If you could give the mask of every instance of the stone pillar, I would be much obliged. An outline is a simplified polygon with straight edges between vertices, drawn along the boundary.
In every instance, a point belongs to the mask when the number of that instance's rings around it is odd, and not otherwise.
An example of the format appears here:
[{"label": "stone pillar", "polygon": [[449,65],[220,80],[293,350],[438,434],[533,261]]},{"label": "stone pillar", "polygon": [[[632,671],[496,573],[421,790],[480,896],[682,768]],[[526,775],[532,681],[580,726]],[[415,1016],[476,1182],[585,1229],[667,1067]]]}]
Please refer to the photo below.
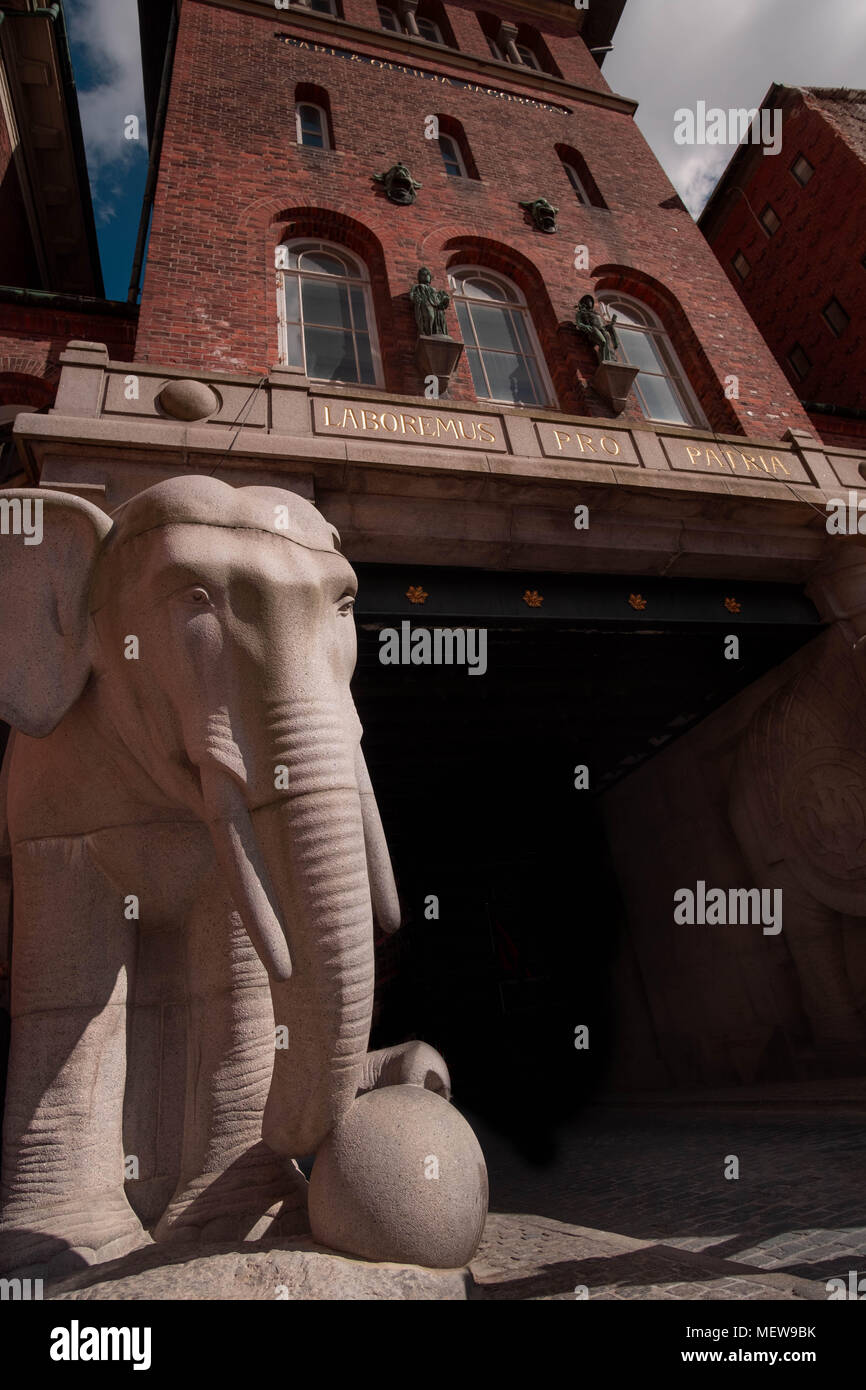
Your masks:
[{"label": "stone pillar", "polygon": [[416,12],[418,5],[418,0],[400,0],[399,11],[407,32],[411,35],[416,36],[420,36],[419,30],[416,18]]},{"label": "stone pillar", "polygon": [[500,47],[505,50],[511,62],[523,66],[523,61],[516,47],[516,40],[518,32],[517,26],[512,23],[503,21],[500,25],[497,37],[497,41]]}]

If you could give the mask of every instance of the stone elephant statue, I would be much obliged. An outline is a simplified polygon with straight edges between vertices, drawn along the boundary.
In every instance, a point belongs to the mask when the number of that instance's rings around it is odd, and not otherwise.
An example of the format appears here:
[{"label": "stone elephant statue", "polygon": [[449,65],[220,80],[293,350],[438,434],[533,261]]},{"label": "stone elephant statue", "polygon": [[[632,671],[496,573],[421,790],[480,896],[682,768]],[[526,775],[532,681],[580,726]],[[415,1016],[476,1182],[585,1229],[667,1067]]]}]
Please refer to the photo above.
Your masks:
[{"label": "stone elephant statue", "polygon": [[[129,1129],[141,1136],[177,1118],[178,1146],[174,1191],[153,1225],[154,1240],[254,1239],[303,1229],[306,1182],[293,1159],[314,1155],[342,1119],[380,1087],[418,1087],[451,1116],[448,1071],[435,1050],[418,1041],[371,1055],[368,1048],[373,998],[373,915],[387,933],[399,927],[400,910],[382,827],[360,745],[362,731],[348,687],[357,655],[352,604],[357,583],[334,530],[309,501],[276,488],[230,486],[207,476],[187,476],[151,486],[109,516],[77,497],[35,489],[2,495],[42,508],[40,543],[0,535],[0,716],[12,726],[7,815],[13,862],[12,1042],[4,1128],[2,1266],[54,1272],[122,1255],[152,1239],[128,1200]],[[135,1067],[135,1113],[130,1115],[128,1045],[138,1014],[179,1039]],[[358,1251],[394,1259],[391,1247],[373,1235]]]},{"label": "stone elephant statue", "polygon": [[852,644],[836,626],[816,640],[796,674],[757,710],[742,736],[734,759],[730,792],[730,820],[757,886],[782,889],[783,919],[782,937],[795,966],[802,1008],[811,1034],[806,1071],[830,1074],[860,1072],[866,1062],[866,710],[866,638]]}]

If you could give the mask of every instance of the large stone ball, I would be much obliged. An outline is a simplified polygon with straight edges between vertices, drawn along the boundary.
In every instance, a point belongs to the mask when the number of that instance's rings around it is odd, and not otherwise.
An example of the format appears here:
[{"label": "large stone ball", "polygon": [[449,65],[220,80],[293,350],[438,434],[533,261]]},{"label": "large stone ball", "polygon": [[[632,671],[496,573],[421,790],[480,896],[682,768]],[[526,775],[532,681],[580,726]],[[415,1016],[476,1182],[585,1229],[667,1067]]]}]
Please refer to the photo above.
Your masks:
[{"label": "large stone ball", "polygon": [[452,1268],[468,1263],[479,1244],[487,1212],[488,1186],[485,1159],[471,1127],[446,1100],[419,1086],[399,1085],[361,1095],[318,1150],[311,1174],[309,1192],[310,1227],[315,1240],[328,1247],[375,1260],[417,1264],[437,1268]]}]

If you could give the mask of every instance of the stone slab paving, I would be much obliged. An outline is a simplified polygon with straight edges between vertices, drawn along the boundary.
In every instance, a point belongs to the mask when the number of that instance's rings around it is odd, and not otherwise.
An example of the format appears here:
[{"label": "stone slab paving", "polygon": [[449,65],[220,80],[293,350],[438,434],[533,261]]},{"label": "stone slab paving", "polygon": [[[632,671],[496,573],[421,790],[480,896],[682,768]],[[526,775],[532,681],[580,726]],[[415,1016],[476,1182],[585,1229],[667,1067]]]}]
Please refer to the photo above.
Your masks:
[{"label": "stone slab paving", "polygon": [[[562,1135],[556,1160],[546,1165],[529,1165],[498,1135],[480,1132],[491,1176],[491,1221],[473,1270],[481,1297],[573,1298],[575,1285],[586,1284],[590,1298],[827,1298],[826,1280],[855,1270],[866,1276],[866,1114],[831,1105],[826,1112],[812,1104],[805,1109],[722,1106],[715,1110],[675,1107],[594,1109]],[[723,1176],[731,1155],[739,1160],[739,1178],[730,1181]]]}]

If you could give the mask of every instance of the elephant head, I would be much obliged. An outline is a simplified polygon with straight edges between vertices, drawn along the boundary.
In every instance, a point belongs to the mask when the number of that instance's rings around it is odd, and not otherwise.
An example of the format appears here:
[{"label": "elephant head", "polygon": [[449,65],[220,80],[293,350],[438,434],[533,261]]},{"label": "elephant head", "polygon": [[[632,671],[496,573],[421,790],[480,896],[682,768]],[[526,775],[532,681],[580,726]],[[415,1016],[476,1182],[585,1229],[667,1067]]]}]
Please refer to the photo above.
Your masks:
[{"label": "elephant head", "polygon": [[197,475],[161,482],[122,505],[110,519],[88,503],[62,494],[32,490],[6,494],[44,507],[42,543],[29,546],[0,537],[4,591],[0,633],[0,716],[32,738],[50,734],[80,698],[154,785],[154,794],[205,822],[234,904],[270,979],[276,1019],[289,1025],[290,1047],[277,1055],[263,1133],[271,1146],[293,1154],[311,1153],[356,1096],[367,1051],[373,990],[372,913],[386,932],[399,927],[399,907],[384,837],[360,746],[361,728],[348,687],[357,655],[352,607],[357,580],[340,550],[337,533],[311,504],[294,494],[266,487],[235,487]]}]

